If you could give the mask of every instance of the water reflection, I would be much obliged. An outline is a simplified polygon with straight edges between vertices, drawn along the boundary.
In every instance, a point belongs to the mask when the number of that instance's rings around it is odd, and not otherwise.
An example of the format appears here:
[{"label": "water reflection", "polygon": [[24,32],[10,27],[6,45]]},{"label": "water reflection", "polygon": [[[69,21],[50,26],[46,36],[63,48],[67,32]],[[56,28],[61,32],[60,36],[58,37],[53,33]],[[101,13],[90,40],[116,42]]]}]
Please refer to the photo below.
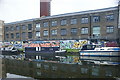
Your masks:
[{"label": "water reflection", "polygon": [[[91,58],[93,61],[93,58],[91,57],[87,57],[82,58],[79,56],[56,56],[56,58],[54,58],[51,62],[51,58],[49,61],[49,57],[47,60],[28,61],[19,60],[11,59],[3,59],[4,61],[4,69],[1,69],[6,73],[8,73],[20,75],[30,77],[37,79],[42,78],[120,78],[120,65],[100,65],[93,63],[90,62]],[[114,57],[108,58],[110,57],[95,57],[94,60],[108,60],[116,62],[119,62],[119,59]],[[90,59],[88,60],[87,58],[88,58]]]},{"label": "water reflection", "polygon": [[5,66],[5,62],[0,56],[0,79],[3,78],[7,77],[6,76],[6,70]]}]

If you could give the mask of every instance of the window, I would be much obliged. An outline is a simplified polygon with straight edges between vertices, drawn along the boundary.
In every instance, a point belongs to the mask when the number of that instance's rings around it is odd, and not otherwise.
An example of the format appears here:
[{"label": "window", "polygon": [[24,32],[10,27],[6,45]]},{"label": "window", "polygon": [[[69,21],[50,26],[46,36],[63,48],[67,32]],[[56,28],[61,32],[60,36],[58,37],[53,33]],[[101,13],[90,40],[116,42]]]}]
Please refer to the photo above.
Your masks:
[{"label": "window", "polygon": [[11,30],[12,31],[14,31],[14,27],[12,25]]},{"label": "window", "polygon": [[77,28],[71,28],[71,34],[76,35],[77,33]]},{"label": "window", "polygon": [[13,40],[14,36],[14,35],[15,34],[11,33],[11,37]]},{"label": "window", "polygon": [[44,30],[43,33],[44,36],[48,36],[48,30]]},{"label": "window", "polygon": [[26,26],[24,25],[22,25],[22,30],[26,30]]},{"label": "window", "polygon": [[77,24],[77,19],[75,18],[73,19],[71,19],[71,24]]},{"label": "window", "polygon": [[36,33],[36,37],[40,37],[40,31],[37,31]]},{"label": "window", "polygon": [[16,38],[20,38],[20,34],[18,33],[16,33]]},{"label": "window", "polygon": [[81,23],[88,23],[88,17],[84,17],[81,19]]},{"label": "window", "polygon": [[98,26],[93,26],[93,37],[95,38],[99,38],[100,36],[100,27]]},{"label": "window", "polygon": [[28,24],[28,30],[32,30],[32,24]]},{"label": "window", "polygon": [[37,23],[36,26],[36,30],[40,30],[40,23]]},{"label": "window", "polygon": [[114,31],[114,27],[112,26],[107,26],[106,32],[109,33],[113,33]]},{"label": "window", "polygon": [[9,28],[7,27],[4,29],[7,31],[9,31]]},{"label": "window", "polygon": [[88,28],[82,28],[81,30],[81,34],[88,34]]},{"label": "window", "polygon": [[100,22],[100,16],[93,16],[93,22]]},{"label": "window", "polygon": [[55,29],[53,30],[51,30],[51,35],[57,35],[57,30]]},{"label": "window", "polygon": [[22,38],[25,39],[26,37],[26,32],[22,32]]},{"label": "window", "polygon": [[52,26],[57,26],[57,21],[52,21]]},{"label": "window", "polygon": [[109,21],[114,21],[114,15],[112,14],[110,15],[106,15],[106,20]]},{"label": "window", "polygon": [[48,22],[44,22],[43,25],[44,27],[48,27]]},{"label": "window", "polygon": [[16,26],[16,30],[20,30],[20,26]]},{"label": "window", "polygon": [[32,38],[32,32],[28,32],[28,37],[29,39]]},{"label": "window", "polygon": [[8,39],[9,38],[9,34],[6,34],[6,38]]},{"label": "window", "polygon": [[67,20],[66,19],[62,19],[64,20],[61,20],[61,24],[62,26],[67,24]]},{"label": "window", "polygon": [[67,30],[65,29],[61,29],[61,34],[62,36],[67,35]]}]

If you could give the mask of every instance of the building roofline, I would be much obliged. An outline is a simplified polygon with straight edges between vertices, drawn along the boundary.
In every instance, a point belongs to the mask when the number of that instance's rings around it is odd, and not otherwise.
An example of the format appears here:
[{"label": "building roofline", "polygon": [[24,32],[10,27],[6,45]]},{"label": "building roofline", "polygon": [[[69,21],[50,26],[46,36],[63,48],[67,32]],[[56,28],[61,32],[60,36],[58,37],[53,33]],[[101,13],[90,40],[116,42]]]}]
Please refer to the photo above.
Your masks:
[{"label": "building roofline", "polygon": [[5,23],[5,25],[13,24],[26,22],[34,21],[36,18],[32,18],[34,19],[30,19],[18,21],[15,22]]},{"label": "building roofline", "polygon": [[116,10],[118,9],[118,6],[114,7],[112,7],[100,9],[92,10],[82,11],[69,13],[62,14],[49,16],[38,18],[36,18],[41,20],[44,19],[54,18],[66,16],[71,16],[76,15],[87,14],[99,12],[103,12],[107,11]]},{"label": "building roofline", "polygon": [[63,17],[67,16],[65,17],[70,16],[76,15],[87,14],[99,12],[103,12],[107,11],[116,10],[118,9],[118,6],[113,7],[105,8],[92,10],[83,11],[75,12],[62,14],[55,15],[42,17],[38,18],[36,18],[25,20],[13,22],[9,23],[5,23],[5,25],[13,24],[26,22],[38,20],[48,19],[53,18]]}]

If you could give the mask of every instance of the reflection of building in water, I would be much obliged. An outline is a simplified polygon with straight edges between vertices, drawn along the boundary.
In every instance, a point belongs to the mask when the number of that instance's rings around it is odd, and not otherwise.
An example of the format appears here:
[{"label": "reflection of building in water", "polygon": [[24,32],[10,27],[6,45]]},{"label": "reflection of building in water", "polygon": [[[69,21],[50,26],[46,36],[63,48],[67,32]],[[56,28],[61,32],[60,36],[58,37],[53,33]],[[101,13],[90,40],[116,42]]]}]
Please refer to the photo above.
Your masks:
[{"label": "reflection of building in water", "polygon": [[5,63],[3,59],[1,57],[0,59],[0,78],[5,78],[6,77],[5,68]]},{"label": "reflection of building in water", "polygon": [[24,61],[16,60],[18,61],[14,60],[6,60],[7,68],[7,73],[16,74],[22,75],[35,78],[39,79],[40,78],[107,78],[120,77],[119,73],[120,69],[119,68],[120,66],[104,66],[92,64],[90,64],[83,62],[82,65],[76,64],[71,64],[61,63],[45,61],[44,62],[42,61]]}]

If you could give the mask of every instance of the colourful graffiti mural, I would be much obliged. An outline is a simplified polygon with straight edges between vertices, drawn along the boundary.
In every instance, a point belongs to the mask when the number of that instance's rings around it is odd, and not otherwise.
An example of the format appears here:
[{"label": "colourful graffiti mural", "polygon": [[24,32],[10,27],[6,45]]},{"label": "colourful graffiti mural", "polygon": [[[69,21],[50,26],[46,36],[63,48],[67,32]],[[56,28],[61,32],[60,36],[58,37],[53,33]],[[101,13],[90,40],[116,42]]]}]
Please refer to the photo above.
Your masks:
[{"label": "colourful graffiti mural", "polygon": [[60,45],[61,49],[80,49],[83,45],[88,43],[88,41],[86,40],[60,40]]},{"label": "colourful graffiti mural", "polygon": [[60,47],[62,49],[80,49],[85,43],[86,45],[88,41],[86,40],[77,40],[79,41],[75,40],[56,40],[52,41],[34,41],[29,44],[29,47]]},{"label": "colourful graffiti mural", "polygon": [[86,40],[52,40],[50,41],[26,41],[28,42],[19,41],[7,42],[1,43],[1,46],[11,46],[11,45],[17,48],[33,47],[60,47],[62,49],[79,49],[83,46],[81,45],[87,44],[88,41]]},{"label": "colourful graffiti mural", "polygon": [[60,45],[59,41],[39,41],[35,42],[36,41],[32,42],[29,46],[30,47],[59,47]]}]

